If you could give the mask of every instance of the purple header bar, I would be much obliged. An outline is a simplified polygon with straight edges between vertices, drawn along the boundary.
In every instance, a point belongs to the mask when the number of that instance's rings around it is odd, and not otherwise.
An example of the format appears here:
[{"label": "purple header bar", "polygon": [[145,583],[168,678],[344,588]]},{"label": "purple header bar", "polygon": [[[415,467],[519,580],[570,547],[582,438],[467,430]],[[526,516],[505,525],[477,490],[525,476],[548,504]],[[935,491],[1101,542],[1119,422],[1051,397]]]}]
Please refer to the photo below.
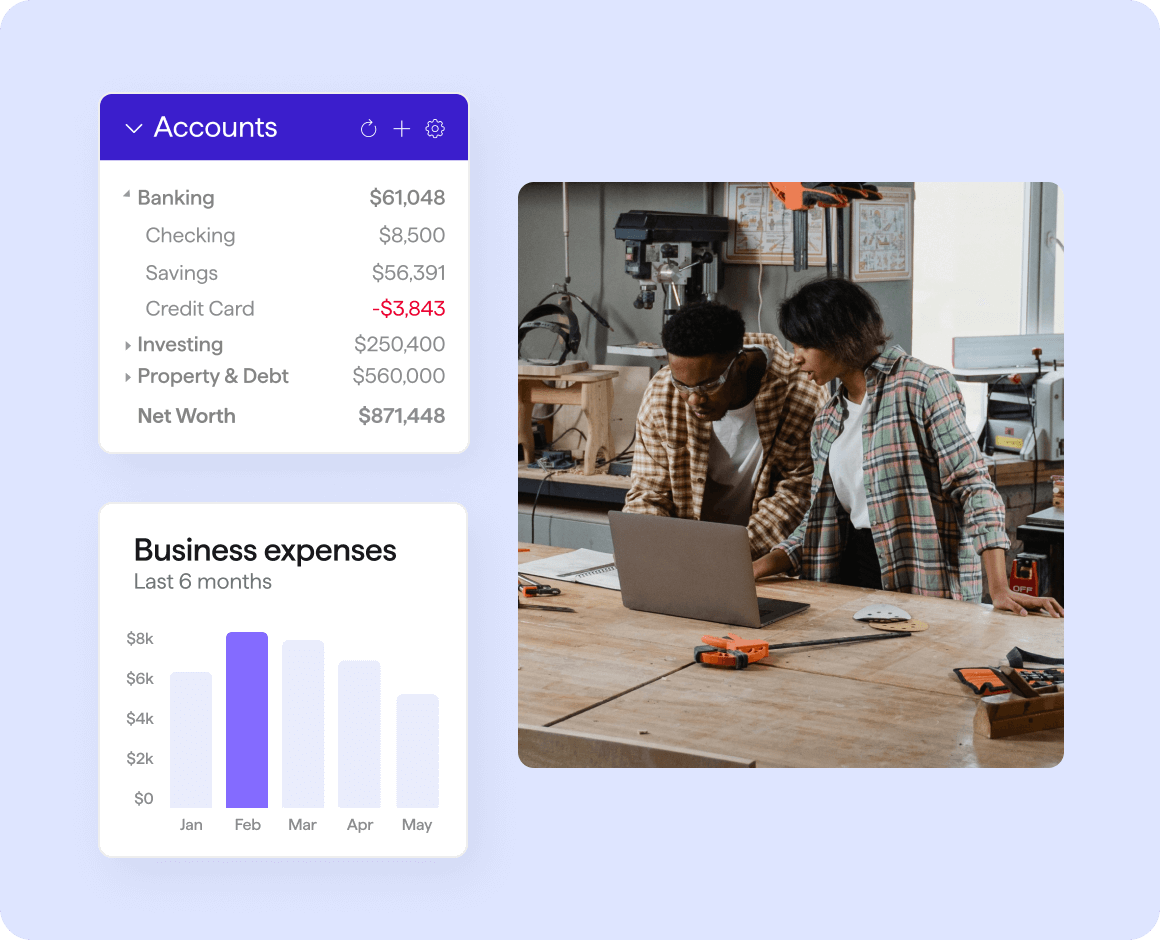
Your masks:
[{"label": "purple header bar", "polygon": [[468,103],[462,96],[447,94],[348,95],[110,94],[101,99],[100,160],[468,160]]}]

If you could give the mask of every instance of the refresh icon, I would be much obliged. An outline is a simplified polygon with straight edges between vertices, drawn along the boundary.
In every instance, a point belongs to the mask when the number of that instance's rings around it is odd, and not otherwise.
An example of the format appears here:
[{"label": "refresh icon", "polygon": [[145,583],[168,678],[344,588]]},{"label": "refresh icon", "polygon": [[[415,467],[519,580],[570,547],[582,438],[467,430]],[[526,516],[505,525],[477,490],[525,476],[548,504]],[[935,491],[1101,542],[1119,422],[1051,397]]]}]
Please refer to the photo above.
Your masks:
[{"label": "refresh icon", "polygon": [[361,125],[360,130],[363,136],[367,138],[373,137],[377,132],[377,127],[374,125],[373,120],[367,119],[369,120]]}]

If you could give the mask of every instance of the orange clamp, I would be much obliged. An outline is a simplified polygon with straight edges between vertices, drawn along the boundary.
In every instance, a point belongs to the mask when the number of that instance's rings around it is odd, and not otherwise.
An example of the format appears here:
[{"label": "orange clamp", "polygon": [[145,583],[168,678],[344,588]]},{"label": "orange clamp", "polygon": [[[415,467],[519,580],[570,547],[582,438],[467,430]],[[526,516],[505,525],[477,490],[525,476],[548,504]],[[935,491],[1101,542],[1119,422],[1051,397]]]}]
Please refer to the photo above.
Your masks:
[{"label": "orange clamp", "polygon": [[704,645],[695,647],[694,652],[696,661],[702,664],[737,669],[746,668],[750,663],[758,661],[769,655],[769,641],[758,641],[746,640],[735,634],[729,633],[723,638],[706,635],[701,638]]}]

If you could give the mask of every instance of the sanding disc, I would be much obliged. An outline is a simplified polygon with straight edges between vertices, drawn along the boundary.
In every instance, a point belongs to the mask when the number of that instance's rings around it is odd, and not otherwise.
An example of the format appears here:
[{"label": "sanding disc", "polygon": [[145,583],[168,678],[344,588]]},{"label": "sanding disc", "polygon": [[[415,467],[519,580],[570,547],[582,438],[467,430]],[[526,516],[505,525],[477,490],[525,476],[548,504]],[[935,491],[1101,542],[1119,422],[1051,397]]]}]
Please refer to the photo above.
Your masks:
[{"label": "sanding disc", "polygon": [[912,620],[903,622],[881,623],[872,622],[868,624],[872,628],[885,631],[921,632],[927,630],[929,626],[927,622]]},{"label": "sanding disc", "polygon": [[911,620],[911,616],[908,612],[897,606],[883,603],[876,603],[864,607],[853,615],[853,619],[865,622],[895,622]]}]

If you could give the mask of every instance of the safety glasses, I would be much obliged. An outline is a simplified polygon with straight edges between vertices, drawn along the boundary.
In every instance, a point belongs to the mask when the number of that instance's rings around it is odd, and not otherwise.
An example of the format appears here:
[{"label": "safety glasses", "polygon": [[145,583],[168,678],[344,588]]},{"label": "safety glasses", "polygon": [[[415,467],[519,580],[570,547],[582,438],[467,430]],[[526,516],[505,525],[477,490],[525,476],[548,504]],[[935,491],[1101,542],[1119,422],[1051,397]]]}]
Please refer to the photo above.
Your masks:
[{"label": "safety glasses", "polygon": [[689,395],[696,394],[706,396],[711,394],[724,385],[728,378],[734,365],[744,350],[739,350],[724,371],[717,379],[695,386],[687,386],[680,382],[670,373],[670,381],[680,394]]}]

